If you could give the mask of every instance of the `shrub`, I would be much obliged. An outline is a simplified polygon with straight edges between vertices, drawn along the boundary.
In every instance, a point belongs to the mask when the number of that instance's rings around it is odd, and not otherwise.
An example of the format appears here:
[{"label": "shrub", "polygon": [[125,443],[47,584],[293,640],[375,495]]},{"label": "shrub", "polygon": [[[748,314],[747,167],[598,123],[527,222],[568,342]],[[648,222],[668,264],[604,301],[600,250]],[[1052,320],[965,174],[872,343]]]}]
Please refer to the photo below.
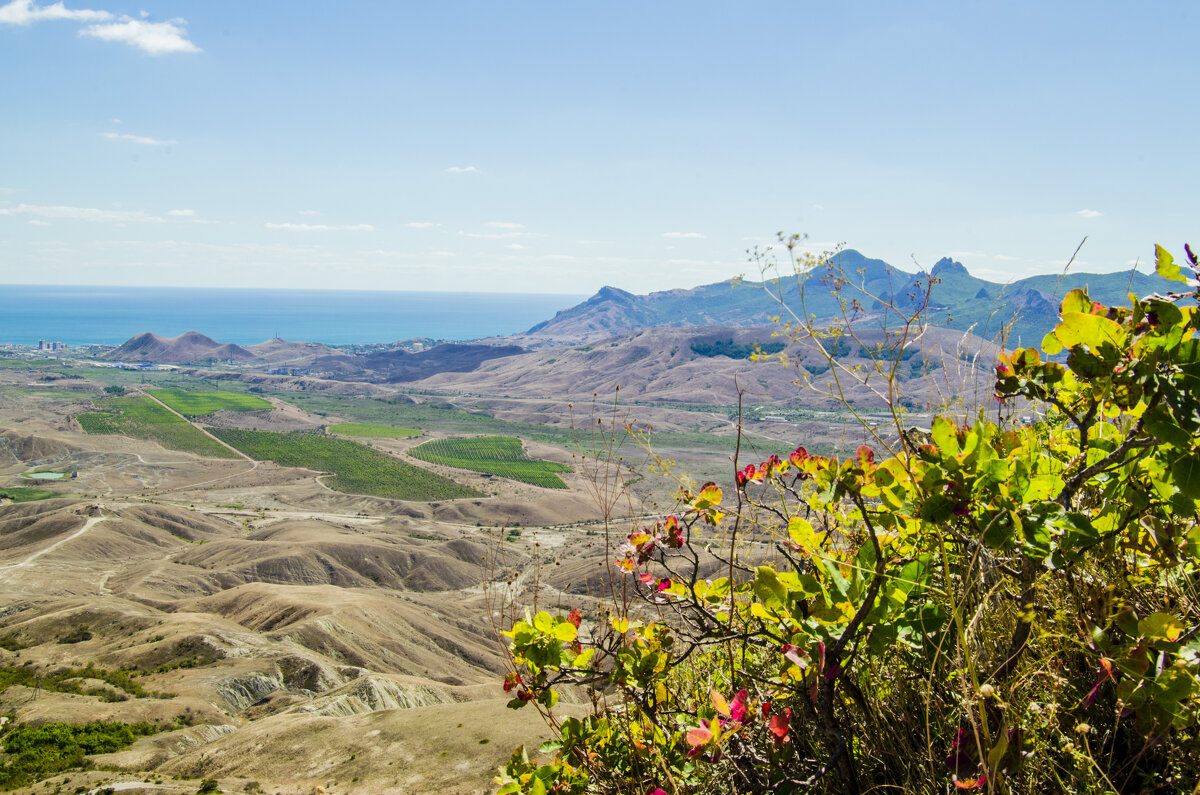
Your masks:
[{"label": "shrub", "polygon": [[[514,668],[503,683],[513,709],[535,704],[556,731],[539,764],[520,747],[498,777],[501,792],[897,792],[1190,792],[1199,766],[1200,605],[1194,587],[1200,571],[1200,317],[1194,280],[1189,291],[1105,308],[1077,289],[1063,299],[1060,322],[1042,343],[1047,355],[1066,353],[1066,364],[1044,361],[1034,348],[1002,354],[995,371],[995,406],[965,422],[938,415],[926,437],[905,434],[897,412],[896,435],[843,460],[796,451],[745,466],[735,459],[736,495],[711,484],[680,489],[678,511],[630,534],[616,562],[640,600],[610,603],[608,614],[585,630],[580,613],[529,615],[507,631]],[[581,717],[554,714],[561,689],[585,687],[594,707]],[[1008,418],[1031,400],[1044,408],[1045,421],[1026,425]],[[1182,269],[1159,247],[1158,273],[1183,283]],[[771,540],[775,551],[767,557],[745,545],[745,539]]]}]

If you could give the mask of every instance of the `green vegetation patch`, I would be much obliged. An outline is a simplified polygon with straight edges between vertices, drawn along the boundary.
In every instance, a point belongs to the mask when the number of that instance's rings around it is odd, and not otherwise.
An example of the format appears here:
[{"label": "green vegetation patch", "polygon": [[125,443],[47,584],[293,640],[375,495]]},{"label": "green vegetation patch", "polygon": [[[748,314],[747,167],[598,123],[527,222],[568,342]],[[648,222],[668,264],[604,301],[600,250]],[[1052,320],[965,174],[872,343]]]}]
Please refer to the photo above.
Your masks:
[{"label": "green vegetation patch", "polygon": [[154,441],[170,449],[185,451],[212,458],[237,458],[236,454],[206,435],[190,423],[169,411],[149,397],[115,397],[95,400],[99,412],[82,414],[75,417],[86,433],[122,435]]},{"label": "green vegetation patch", "polygon": [[[63,669],[53,673],[42,673],[30,667],[20,667],[0,666],[0,694],[12,685],[20,685],[45,691],[96,696],[105,701],[111,702],[127,700],[129,696],[136,698],[171,698],[172,694],[146,691],[135,678],[136,672],[125,669],[114,671],[96,668],[91,662],[84,667]],[[107,689],[95,688],[84,688],[80,680],[96,680],[104,682],[127,695],[116,694]],[[6,640],[19,647],[19,642],[10,636]]]},{"label": "green vegetation patch", "polygon": [[706,357],[726,356],[733,359],[749,359],[753,353],[770,354],[778,353],[786,347],[785,343],[777,341],[758,343],[735,343],[732,338],[723,340],[709,341],[693,341],[690,346],[691,350],[698,355]]},{"label": "green vegetation patch", "polygon": [[332,433],[348,436],[376,438],[413,438],[421,435],[422,431],[416,428],[398,427],[384,425],[360,423],[342,423],[329,426],[328,430]]},{"label": "green vegetation patch", "polygon": [[191,391],[169,388],[148,390],[149,394],[176,411],[187,416],[203,416],[212,414],[218,411],[253,411],[273,408],[272,404],[262,398],[247,394],[225,391]]},{"label": "green vegetation patch", "polygon": [[505,436],[489,436],[487,437],[440,439],[427,442],[411,449],[409,453],[415,457],[432,463],[496,475],[547,488],[565,489],[566,485],[555,473],[572,471],[570,467],[562,464],[531,459],[527,456],[519,439]]},{"label": "green vegetation patch", "polygon": [[327,483],[331,488],[347,493],[371,495],[395,499],[426,501],[481,496],[477,491],[429,471],[412,465],[353,441],[297,432],[284,433],[235,429],[214,429],[214,433],[223,440],[255,459],[272,461],[283,466],[303,467],[329,473],[333,476]]},{"label": "green vegetation patch", "polygon": [[47,490],[25,487],[0,487],[0,499],[8,499],[15,503],[29,502],[46,499],[53,497],[58,496],[57,492]]},{"label": "green vegetation patch", "polygon": [[37,726],[17,725],[3,737],[3,748],[10,756],[0,767],[0,789],[12,789],[32,784],[66,770],[87,766],[85,755],[116,752],[132,744],[138,737],[155,733],[160,729],[149,722],[138,723],[96,722],[80,725],[61,723],[49,723]]}]

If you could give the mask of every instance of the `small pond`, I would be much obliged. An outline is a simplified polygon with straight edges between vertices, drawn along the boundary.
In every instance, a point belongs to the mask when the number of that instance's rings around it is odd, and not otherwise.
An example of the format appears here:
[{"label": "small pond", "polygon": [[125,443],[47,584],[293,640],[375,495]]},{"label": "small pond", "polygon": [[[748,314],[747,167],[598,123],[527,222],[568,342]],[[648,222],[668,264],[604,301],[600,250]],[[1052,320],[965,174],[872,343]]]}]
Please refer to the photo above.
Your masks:
[{"label": "small pond", "polygon": [[68,473],[50,472],[31,472],[23,475],[23,477],[30,479],[43,480],[51,480],[64,479],[69,477]]}]

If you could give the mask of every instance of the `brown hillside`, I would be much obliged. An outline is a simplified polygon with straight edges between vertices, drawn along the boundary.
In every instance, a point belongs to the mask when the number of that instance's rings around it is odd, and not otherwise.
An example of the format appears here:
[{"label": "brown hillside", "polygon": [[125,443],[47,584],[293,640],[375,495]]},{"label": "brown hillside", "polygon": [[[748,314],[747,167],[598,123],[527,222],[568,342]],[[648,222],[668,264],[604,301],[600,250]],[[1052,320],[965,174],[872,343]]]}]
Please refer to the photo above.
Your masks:
[{"label": "brown hillside", "polygon": [[[799,377],[795,367],[784,368],[777,362],[757,362],[720,356],[704,356],[694,352],[692,345],[731,339],[736,344],[769,343],[773,328],[710,327],[706,328],[654,328],[584,346],[550,348],[488,361],[471,373],[444,373],[421,380],[419,386],[431,389],[526,398],[556,397],[563,400],[588,398],[594,393],[609,395],[619,384],[622,397],[634,401],[656,401],[722,405],[737,404],[739,384],[750,401],[798,401],[819,407],[837,402],[802,392],[794,382]],[[901,373],[904,391],[918,402],[935,402],[975,387],[979,377],[989,371],[995,351],[986,341],[962,332],[930,327],[914,345],[919,352],[905,363]],[[826,362],[811,339],[787,348],[789,362],[821,368]],[[860,354],[861,344],[849,341],[850,350],[838,359],[848,366],[870,371],[871,361]],[[851,402],[865,406],[881,406],[883,402],[866,390],[858,389],[850,397]],[[812,383],[825,392],[833,386],[833,372],[814,373]],[[859,336],[868,346],[883,338],[881,330],[864,330]],[[929,362],[929,367],[913,368],[912,360]],[[965,360],[980,354],[977,363]]]},{"label": "brown hillside", "polygon": [[167,338],[148,332],[133,337],[114,350],[104,354],[103,358],[114,361],[184,364],[206,361],[212,359],[223,362],[243,362],[255,360],[255,354],[239,346],[228,343],[223,344],[195,331],[189,331],[177,337]]}]

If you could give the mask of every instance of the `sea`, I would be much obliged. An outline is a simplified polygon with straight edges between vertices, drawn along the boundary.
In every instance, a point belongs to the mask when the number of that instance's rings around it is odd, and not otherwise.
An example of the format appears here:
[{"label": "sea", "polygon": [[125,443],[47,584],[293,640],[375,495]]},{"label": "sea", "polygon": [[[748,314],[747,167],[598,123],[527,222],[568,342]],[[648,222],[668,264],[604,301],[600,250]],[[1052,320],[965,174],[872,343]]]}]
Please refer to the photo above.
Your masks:
[{"label": "sea", "polygon": [[248,346],[274,338],[334,345],[384,343],[415,338],[461,341],[522,332],[587,298],[583,295],[501,293],[137,287],[0,285],[0,344],[37,345],[40,340],[63,342],[67,345],[118,345],[138,334],[149,331],[170,338],[194,330],[219,342]]}]

